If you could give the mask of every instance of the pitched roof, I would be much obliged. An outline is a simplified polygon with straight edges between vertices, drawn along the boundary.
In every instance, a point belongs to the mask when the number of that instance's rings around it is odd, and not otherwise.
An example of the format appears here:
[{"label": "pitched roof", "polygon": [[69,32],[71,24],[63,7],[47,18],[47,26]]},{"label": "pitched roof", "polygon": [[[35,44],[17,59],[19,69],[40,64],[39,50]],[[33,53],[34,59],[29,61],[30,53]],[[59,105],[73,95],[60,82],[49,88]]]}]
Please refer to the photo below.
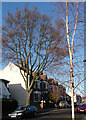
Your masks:
[{"label": "pitched roof", "polygon": [[81,95],[77,94],[76,95],[76,96],[80,96],[81,98]]},{"label": "pitched roof", "polygon": [[5,83],[9,83],[10,81],[4,79],[0,79],[0,81],[3,81]]},{"label": "pitched roof", "polygon": [[54,82],[55,84],[58,83],[55,79]]},{"label": "pitched roof", "polygon": [[41,79],[45,81],[47,76],[48,75],[40,75]]},{"label": "pitched roof", "polygon": [[60,85],[58,86],[61,87],[64,89],[66,89],[64,86]]},{"label": "pitched roof", "polygon": [[48,80],[53,80],[51,81],[55,80],[53,78],[49,78]]}]

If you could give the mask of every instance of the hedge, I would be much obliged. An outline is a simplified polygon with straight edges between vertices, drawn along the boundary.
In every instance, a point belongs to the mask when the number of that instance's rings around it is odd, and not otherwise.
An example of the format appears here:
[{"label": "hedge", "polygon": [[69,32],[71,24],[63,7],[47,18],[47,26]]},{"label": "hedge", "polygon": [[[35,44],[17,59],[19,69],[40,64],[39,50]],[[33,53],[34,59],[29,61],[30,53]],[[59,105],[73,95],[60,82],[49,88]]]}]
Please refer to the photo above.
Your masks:
[{"label": "hedge", "polygon": [[11,111],[17,108],[18,106],[18,102],[16,100],[12,99],[2,99],[2,110],[3,112],[10,111]]}]

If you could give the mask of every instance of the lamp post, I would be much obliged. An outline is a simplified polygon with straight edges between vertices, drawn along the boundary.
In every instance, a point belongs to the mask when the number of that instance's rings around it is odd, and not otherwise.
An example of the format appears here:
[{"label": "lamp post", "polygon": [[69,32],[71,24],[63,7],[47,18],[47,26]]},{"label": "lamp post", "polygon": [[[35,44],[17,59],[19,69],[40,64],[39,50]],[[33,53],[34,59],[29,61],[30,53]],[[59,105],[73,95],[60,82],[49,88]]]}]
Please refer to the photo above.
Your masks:
[{"label": "lamp post", "polygon": [[[83,60],[84,64],[84,78],[86,79],[86,73],[85,75],[86,71],[86,59]],[[86,97],[86,91],[85,93],[86,89],[86,80],[84,82],[84,97]],[[86,99],[85,102],[86,104]]]}]

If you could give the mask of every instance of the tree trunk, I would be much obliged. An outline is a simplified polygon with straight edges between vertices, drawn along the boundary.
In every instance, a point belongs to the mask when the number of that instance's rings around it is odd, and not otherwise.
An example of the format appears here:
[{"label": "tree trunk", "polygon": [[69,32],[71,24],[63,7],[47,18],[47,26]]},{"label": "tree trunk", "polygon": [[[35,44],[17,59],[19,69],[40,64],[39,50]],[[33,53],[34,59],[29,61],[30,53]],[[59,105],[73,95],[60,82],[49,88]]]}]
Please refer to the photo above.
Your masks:
[{"label": "tree trunk", "polygon": [[75,116],[74,105],[74,89],[73,86],[71,90],[72,94],[72,99],[71,97],[72,103],[72,120],[75,120]]},{"label": "tree trunk", "polygon": [[74,87],[73,74],[73,53],[70,53],[70,73],[71,85],[71,93],[72,97],[71,95],[72,108],[72,120],[75,120],[75,116],[74,105]]},{"label": "tree trunk", "polygon": [[26,91],[26,105],[30,105],[30,93],[28,93],[27,89]]}]

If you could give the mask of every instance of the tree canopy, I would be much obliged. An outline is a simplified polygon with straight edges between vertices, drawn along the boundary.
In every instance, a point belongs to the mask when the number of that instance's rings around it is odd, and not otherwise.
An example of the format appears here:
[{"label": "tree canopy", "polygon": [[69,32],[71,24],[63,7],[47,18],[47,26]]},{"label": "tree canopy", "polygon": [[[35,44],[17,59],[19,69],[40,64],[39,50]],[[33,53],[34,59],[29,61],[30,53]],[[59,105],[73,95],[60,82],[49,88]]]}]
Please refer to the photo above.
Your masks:
[{"label": "tree canopy", "polygon": [[[21,10],[17,8],[15,14],[12,13],[8,11],[8,15],[5,20],[6,20],[6,24],[3,26],[2,31],[2,35],[3,59],[7,61],[12,61],[16,63],[20,69],[20,72],[25,82],[26,88],[26,90],[29,95],[26,96],[30,96],[30,94],[32,91],[32,87],[36,79],[36,75],[37,74],[37,76],[41,74],[45,68],[46,69],[49,66],[56,57],[57,57],[59,61],[60,57],[62,58],[66,55],[64,50],[62,45],[62,49],[60,45],[61,44],[63,40],[64,41],[60,35],[60,31],[58,32],[56,27],[52,24],[52,20],[46,15],[45,14],[41,15],[37,8],[29,9],[26,6],[25,8]],[[28,78],[29,80],[28,74],[30,77],[30,83],[28,86]],[[32,77],[32,73],[35,72],[36,71],[36,74]],[[24,73],[22,73],[22,70],[24,70]]]}]

